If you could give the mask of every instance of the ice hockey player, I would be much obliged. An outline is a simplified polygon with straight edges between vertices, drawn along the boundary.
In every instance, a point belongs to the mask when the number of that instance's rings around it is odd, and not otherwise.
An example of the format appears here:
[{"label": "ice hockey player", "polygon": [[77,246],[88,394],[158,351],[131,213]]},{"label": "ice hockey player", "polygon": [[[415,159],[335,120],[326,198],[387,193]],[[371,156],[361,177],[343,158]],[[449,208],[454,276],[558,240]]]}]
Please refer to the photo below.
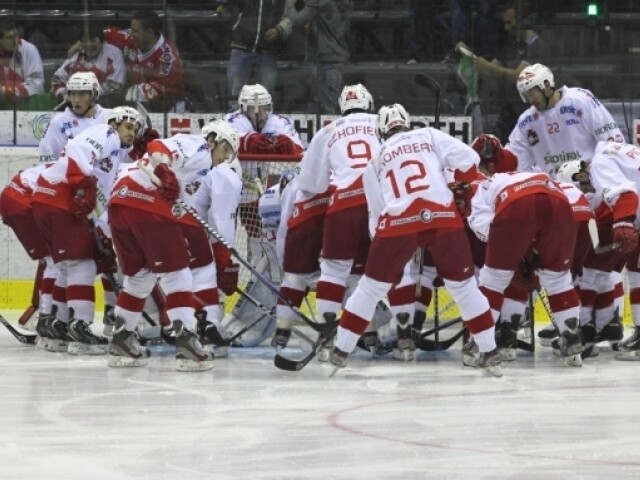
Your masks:
[{"label": "ice hockey player", "polygon": [[457,181],[467,181],[476,177],[479,157],[470,147],[438,130],[427,128],[409,131],[410,117],[402,105],[383,106],[377,116],[377,132],[383,142],[380,152],[373,161],[373,167],[365,170],[364,186],[371,215],[377,220],[364,275],[345,306],[330,359],[335,371],[345,366],[348,354],[353,350],[359,337],[367,328],[377,303],[401,277],[404,267],[420,246],[430,252],[447,289],[459,306],[466,325],[474,336],[479,348],[476,365],[491,374],[501,376],[500,359],[494,337],[494,323],[487,300],[480,291],[475,279],[472,256],[464,226],[443,173],[445,167],[455,168]]},{"label": "ice hockey player", "polygon": [[[271,94],[260,84],[244,85],[238,97],[239,110],[226,115],[225,120],[231,124],[241,137],[239,151],[240,155],[247,154],[276,155],[300,155],[303,150],[303,146],[290,118],[284,115],[273,113],[273,104]],[[245,162],[243,169],[244,190],[239,211],[240,220],[247,232],[248,240],[248,256],[253,265],[257,265],[262,255],[260,244],[262,237],[260,226],[260,218],[257,207],[259,196],[262,192],[263,176],[267,173],[259,162]]]},{"label": "ice hockey player", "polygon": [[105,212],[107,198],[115,180],[118,166],[142,125],[142,118],[135,109],[128,107],[116,107],[107,116],[108,124],[95,125],[86,129],[67,143],[61,156],[51,167],[42,171],[32,198],[33,212],[40,232],[46,240],[53,259],[67,275],[67,291],[68,319],[63,312],[58,312],[56,320],[50,326],[51,337],[50,344],[56,343],[57,350],[80,354],[106,354],[107,339],[93,333],[91,327],[93,321],[95,296],[94,284],[97,268],[94,258],[97,252],[94,218],[100,218]]},{"label": "ice hockey player", "polygon": [[91,126],[106,123],[106,115],[109,110],[102,107],[97,102],[102,88],[94,72],[77,72],[70,77],[66,84],[66,106],[63,111],[53,116],[42,139],[39,144],[39,157],[41,162],[45,162],[57,160],[68,141],[78,136],[80,132]]},{"label": "ice hockey player", "polygon": [[[331,184],[336,185],[325,216],[322,246],[321,273],[316,290],[316,305],[318,319],[327,322],[335,321],[343,302],[347,286],[347,280],[357,259],[366,260],[370,243],[368,228],[368,209],[362,181],[362,175],[367,165],[379,152],[380,141],[376,134],[376,116],[373,112],[373,99],[369,91],[361,84],[344,86],[339,99],[342,117],[324,127],[314,135],[300,164],[300,173],[297,178],[297,186],[308,196],[325,193]],[[324,348],[317,357],[321,361],[328,361],[329,348]]]},{"label": "ice hockey player", "polygon": [[[213,354],[204,349],[197,334],[191,266],[198,267],[200,263],[192,265],[191,258],[201,257],[210,263],[213,259],[208,239],[200,227],[200,236],[194,232],[197,224],[194,219],[189,220],[174,202],[184,196],[182,191],[191,188],[200,171],[207,173],[211,167],[211,158],[206,141],[199,135],[177,134],[170,138],[154,140],[147,145],[148,156],[125,168],[113,189],[109,204],[109,218],[114,244],[124,277],[123,288],[118,297],[115,309],[116,323],[110,348],[108,365],[114,367],[140,366],[148,362],[149,350],[140,346],[134,332],[146,300],[158,280],[166,298],[165,305],[176,339],[176,369],[185,372],[213,369]],[[188,223],[193,225],[193,232],[184,226]]]},{"label": "ice hockey player", "polygon": [[556,88],[553,74],[549,68],[541,64],[535,64],[525,68],[520,74],[516,85],[523,102],[531,105],[519,118],[516,126],[510,135],[508,144],[503,148],[496,136],[482,133],[471,145],[481,156],[483,165],[490,174],[497,172],[528,171],[535,169],[549,174],[553,177],[561,165],[568,161],[577,160],[589,162],[593,156],[597,142],[603,140],[624,141],[622,133],[606,107],[588,90],[581,88],[564,86]]}]

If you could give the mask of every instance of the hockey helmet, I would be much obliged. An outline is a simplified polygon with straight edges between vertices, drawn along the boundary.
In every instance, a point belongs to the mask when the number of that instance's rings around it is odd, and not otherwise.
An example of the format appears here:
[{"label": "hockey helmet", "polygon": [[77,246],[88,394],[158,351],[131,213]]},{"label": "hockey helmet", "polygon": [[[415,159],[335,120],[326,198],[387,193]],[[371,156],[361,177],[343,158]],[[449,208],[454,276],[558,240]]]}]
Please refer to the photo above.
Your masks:
[{"label": "hockey helmet", "polygon": [[369,91],[361,84],[354,85],[346,85],[342,91],[339,100],[340,110],[343,115],[346,111],[358,109],[368,111],[368,112],[373,111],[374,107],[373,99]]},{"label": "hockey helmet", "polygon": [[109,123],[113,120],[117,124],[127,121],[133,123],[138,123],[139,129],[141,129],[144,123],[144,120],[141,114],[135,108],[127,106],[119,106],[112,109],[107,113],[106,118],[106,122]]},{"label": "hockey helmet", "polygon": [[537,63],[533,65],[529,66],[522,70],[517,80],[517,89],[524,103],[528,103],[525,94],[535,87],[539,87],[543,92],[545,89],[545,82],[547,82],[551,88],[555,87],[554,77],[553,74],[549,68],[542,64]]},{"label": "hockey helmet", "polygon": [[91,92],[93,96],[94,101],[98,99],[100,94],[101,87],[98,79],[94,72],[75,72],[68,80],[66,84],[66,92],[79,91]]},{"label": "hockey helmet", "polygon": [[556,175],[556,180],[561,182],[572,183],[577,186],[580,183],[575,179],[575,175],[581,171],[581,163],[578,159],[573,161],[570,161],[563,164],[558,168]]},{"label": "hockey helmet", "polygon": [[379,110],[377,121],[377,131],[379,136],[384,139],[392,129],[400,127],[408,130],[410,126],[410,116],[401,104],[385,105]]},{"label": "hockey helmet", "polygon": [[268,106],[268,110],[271,111],[272,107],[272,97],[265,87],[259,84],[252,85],[244,85],[241,90],[239,95],[238,102],[242,113],[248,113],[250,107],[254,107],[256,112],[261,107]]},{"label": "hockey helmet", "polygon": [[205,140],[208,139],[209,135],[214,134],[214,141],[216,144],[223,140],[229,144],[233,151],[233,155],[236,155],[239,147],[239,138],[237,133],[233,127],[223,120],[212,120],[202,127],[201,133]]}]

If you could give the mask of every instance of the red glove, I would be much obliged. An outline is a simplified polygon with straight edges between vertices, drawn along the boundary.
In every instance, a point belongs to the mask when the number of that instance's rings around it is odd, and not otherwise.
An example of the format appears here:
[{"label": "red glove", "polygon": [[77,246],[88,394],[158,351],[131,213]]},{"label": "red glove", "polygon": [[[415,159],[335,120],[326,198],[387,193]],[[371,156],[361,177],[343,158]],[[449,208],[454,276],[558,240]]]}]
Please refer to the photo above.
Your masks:
[{"label": "red glove", "polygon": [[627,255],[636,249],[639,245],[639,240],[638,233],[632,221],[619,221],[613,224],[613,241],[619,243],[618,252],[623,255]]},{"label": "red glove", "polygon": [[241,144],[241,150],[246,153],[259,153],[257,154],[273,153],[274,145],[270,138],[265,135],[254,132],[243,137]]},{"label": "red glove", "polygon": [[97,227],[96,230],[96,242],[99,242],[95,249],[94,260],[97,266],[98,273],[117,273],[117,268],[116,257],[112,240],[103,232],[101,228]]},{"label": "red glove", "polygon": [[232,264],[231,255],[231,251],[220,242],[216,242],[212,244],[215,261],[218,269],[223,268]]},{"label": "red glove", "polygon": [[279,154],[291,154],[295,153],[295,148],[296,144],[292,140],[291,138],[285,135],[279,135],[275,137],[275,141],[273,144],[273,152]]},{"label": "red glove", "polygon": [[512,283],[519,288],[528,292],[539,289],[540,287],[539,279],[536,270],[540,267],[538,254],[531,248],[520,261],[517,269],[514,273],[512,280]]},{"label": "red glove", "polygon": [[74,188],[72,202],[72,213],[77,217],[85,217],[92,212],[96,205],[97,199],[97,181],[96,177],[93,176],[89,177],[84,177]]},{"label": "red glove", "polygon": [[517,167],[517,160],[515,156],[504,149],[499,139],[495,136],[491,134],[481,134],[472,141],[471,147],[480,155],[480,164],[490,175],[500,172],[515,171]]},{"label": "red glove", "polygon": [[170,169],[168,165],[164,163],[159,163],[154,170],[154,174],[157,176],[161,183],[158,188],[160,196],[169,202],[174,202],[179,198],[180,190],[179,184],[174,172]]},{"label": "red glove", "polygon": [[473,192],[469,183],[465,182],[455,182],[448,185],[450,189],[454,195],[454,199],[457,208],[460,214],[464,217],[468,217],[471,212],[471,199],[473,195]]},{"label": "red glove", "polygon": [[160,138],[158,131],[152,128],[146,128],[143,134],[139,137],[134,140],[132,147],[128,154],[131,159],[136,160],[140,159],[146,152],[148,143],[152,141]]},{"label": "red glove", "polygon": [[217,267],[217,285],[219,289],[223,291],[226,295],[230,295],[235,292],[238,284],[238,277],[240,268],[238,264],[233,263],[225,267]]}]

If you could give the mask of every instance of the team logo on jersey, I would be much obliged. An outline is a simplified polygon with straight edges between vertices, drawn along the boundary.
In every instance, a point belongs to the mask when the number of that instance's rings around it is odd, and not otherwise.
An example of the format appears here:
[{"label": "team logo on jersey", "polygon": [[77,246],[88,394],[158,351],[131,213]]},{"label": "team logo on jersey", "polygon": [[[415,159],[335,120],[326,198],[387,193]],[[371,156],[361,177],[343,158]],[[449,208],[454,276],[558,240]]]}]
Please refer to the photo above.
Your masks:
[{"label": "team logo on jersey", "polygon": [[48,113],[44,114],[38,115],[32,120],[32,131],[34,136],[37,140],[41,140],[45,135],[51,120],[52,116]]},{"label": "team logo on jersey", "polygon": [[297,217],[299,214],[299,210],[298,206],[295,206],[292,212],[292,217]]},{"label": "team logo on jersey", "polygon": [[185,192],[189,194],[190,195],[194,195],[200,187],[201,183],[199,180],[197,180],[190,183],[185,186]]},{"label": "team logo on jersey", "polygon": [[104,159],[103,159],[98,162],[98,168],[102,171],[106,172],[106,173],[110,172],[113,167],[113,162],[111,158],[112,157],[108,157]]},{"label": "team logo on jersey", "polygon": [[429,223],[433,218],[433,214],[430,210],[426,209],[424,209],[420,211],[420,220],[424,222],[425,223]]},{"label": "team logo on jersey", "polygon": [[539,137],[535,130],[531,129],[527,131],[527,137],[528,141],[531,146],[534,146],[540,142]]}]

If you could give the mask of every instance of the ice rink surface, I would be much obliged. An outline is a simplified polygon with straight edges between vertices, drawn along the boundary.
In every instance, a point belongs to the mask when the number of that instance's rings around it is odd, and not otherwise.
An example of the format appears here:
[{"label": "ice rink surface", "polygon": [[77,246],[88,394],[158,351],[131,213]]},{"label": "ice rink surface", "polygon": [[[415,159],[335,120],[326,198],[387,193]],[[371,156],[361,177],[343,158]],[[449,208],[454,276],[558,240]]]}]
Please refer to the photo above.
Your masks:
[{"label": "ice rink surface", "polygon": [[[214,370],[198,373],[177,373],[171,346],[152,347],[152,360],[146,368],[114,369],[106,366],[106,357],[72,357],[67,354],[42,352],[21,344],[0,325],[0,479],[92,479],[257,479],[405,479],[639,479],[640,471],[640,363],[614,361],[610,351],[588,360],[582,368],[571,368],[553,356],[550,349],[537,346],[535,355],[520,351],[516,361],[503,367],[503,378],[490,378],[471,368],[461,366],[460,343],[445,352],[420,352],[415,362],[403,363],[388,358],[376,359],[362,350],[350,357],[348,367],[328,379],[329,368],[314,361],[300,372],[290,373],[274,368],[272,348],[231,349],[229,358],[216,360]],[[305,353],[289,348],[287,355],[299,358]]]}]

